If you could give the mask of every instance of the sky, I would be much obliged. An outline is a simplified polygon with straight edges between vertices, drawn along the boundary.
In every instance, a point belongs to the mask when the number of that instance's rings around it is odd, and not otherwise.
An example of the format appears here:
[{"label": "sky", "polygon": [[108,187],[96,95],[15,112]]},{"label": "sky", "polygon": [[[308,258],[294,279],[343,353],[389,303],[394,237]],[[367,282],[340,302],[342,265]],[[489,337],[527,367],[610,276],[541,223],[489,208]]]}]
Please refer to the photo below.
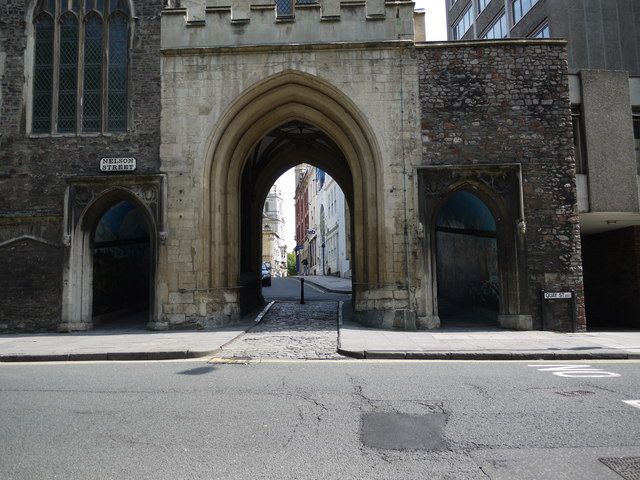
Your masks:
[{"label": "sky", "polygon": [[[295,176],[293,167],[279,178],[276,183],[282,192],[285,223],[284,230],[285,241],[288,253],[292,251],[296,244],[295,239],[295,204],[294,200],[295,190]],[[425,17],[427,41],[441,41],[446,40],[446,23],[445,0],[415,0],[415,9],[424,9],[426,13]]]}]

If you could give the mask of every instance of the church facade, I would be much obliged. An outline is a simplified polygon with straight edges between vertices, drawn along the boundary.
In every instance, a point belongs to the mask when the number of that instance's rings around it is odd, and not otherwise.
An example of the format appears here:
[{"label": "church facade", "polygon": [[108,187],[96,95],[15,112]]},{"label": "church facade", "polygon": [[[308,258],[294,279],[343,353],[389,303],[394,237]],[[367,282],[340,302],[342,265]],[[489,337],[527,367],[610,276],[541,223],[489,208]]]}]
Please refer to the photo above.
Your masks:
[{"label": "church facade", "polygon": [[553,39],[424,43],[424,20],[411,1],[311,2],[260,4],[245,0],[195,0],[165,3],[158,0],[27,0],[0,5],[0,81],[0,286],[0,330],[88,330],[124,311],[143,311],[148,329],[211,327],[229,324],[262,302],[260,281],[262,205],[272,185],[283,172],[303,162],[323,169],[340,185],[350,208],[354,319],[368,325],[389,328],[439,328],[445,308],[451,301],[492,313],[498,326],[517,329],[584,330],[585,321],[573,140],[565,42]]}]

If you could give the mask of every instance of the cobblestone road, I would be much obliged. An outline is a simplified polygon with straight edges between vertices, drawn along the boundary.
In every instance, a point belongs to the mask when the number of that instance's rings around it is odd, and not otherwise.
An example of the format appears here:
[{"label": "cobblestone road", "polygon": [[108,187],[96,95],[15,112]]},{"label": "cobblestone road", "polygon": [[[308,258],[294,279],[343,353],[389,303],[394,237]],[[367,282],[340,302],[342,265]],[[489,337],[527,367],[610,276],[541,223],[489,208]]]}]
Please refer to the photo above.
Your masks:
[{"label": "cobblestone road", "polygon": [[338,301],[317,301],[301,305],[295,302],[276,302],[271,308],[260,324],[253,328],[219,352],[217,357],[228,358],[255,358],[330,359],[345,358],[336,353],[337,347],[337,319]]}]

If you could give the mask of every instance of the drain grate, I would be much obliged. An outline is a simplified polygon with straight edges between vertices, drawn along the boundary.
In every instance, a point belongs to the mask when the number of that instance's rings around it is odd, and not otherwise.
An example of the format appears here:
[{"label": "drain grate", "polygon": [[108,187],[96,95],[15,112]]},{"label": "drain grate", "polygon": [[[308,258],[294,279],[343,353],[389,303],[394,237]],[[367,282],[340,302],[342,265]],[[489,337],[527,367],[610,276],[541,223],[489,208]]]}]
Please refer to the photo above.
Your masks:
[{"label": "drain grate", "polygon": [[605,457],[603,458],[599,458],[599,461],[608,467],[626,480],[640,480],[640,457]]},{"label": "drain grate", "polygon": [[447,414],[434,413],[425,415],[412,415],[397,413],[387,413],[373,412],[362,415],[361,432],[361,439],[363,444],[368,447],[383,449],[400,450],[418,450],[439,451],[447,448],[444,436],[444,429],[447,419]]}]

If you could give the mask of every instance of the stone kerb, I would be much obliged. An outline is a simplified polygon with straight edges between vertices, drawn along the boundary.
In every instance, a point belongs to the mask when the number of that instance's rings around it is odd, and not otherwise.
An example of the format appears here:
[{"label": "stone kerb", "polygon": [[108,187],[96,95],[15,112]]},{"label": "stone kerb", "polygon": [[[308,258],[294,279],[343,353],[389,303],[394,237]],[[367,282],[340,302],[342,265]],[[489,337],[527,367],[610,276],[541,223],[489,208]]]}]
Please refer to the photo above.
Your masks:
[{"label": "stone kerb", "polygon": [[164,9],[162,17],[162,39],[161,44],[163,49],[191,48],[210,48],[231,46],[357,42],[372,42],[410,40],[414,39],[413,1],[402,1],[384,3],[380,0],[370,0],[359,2],[329,2],[294,5],[293,15],[281,18],[276,15],[275,4],[256,4],[253,0],[217,1],[205,4],[201,1],[182,2],[186,8]]}]

